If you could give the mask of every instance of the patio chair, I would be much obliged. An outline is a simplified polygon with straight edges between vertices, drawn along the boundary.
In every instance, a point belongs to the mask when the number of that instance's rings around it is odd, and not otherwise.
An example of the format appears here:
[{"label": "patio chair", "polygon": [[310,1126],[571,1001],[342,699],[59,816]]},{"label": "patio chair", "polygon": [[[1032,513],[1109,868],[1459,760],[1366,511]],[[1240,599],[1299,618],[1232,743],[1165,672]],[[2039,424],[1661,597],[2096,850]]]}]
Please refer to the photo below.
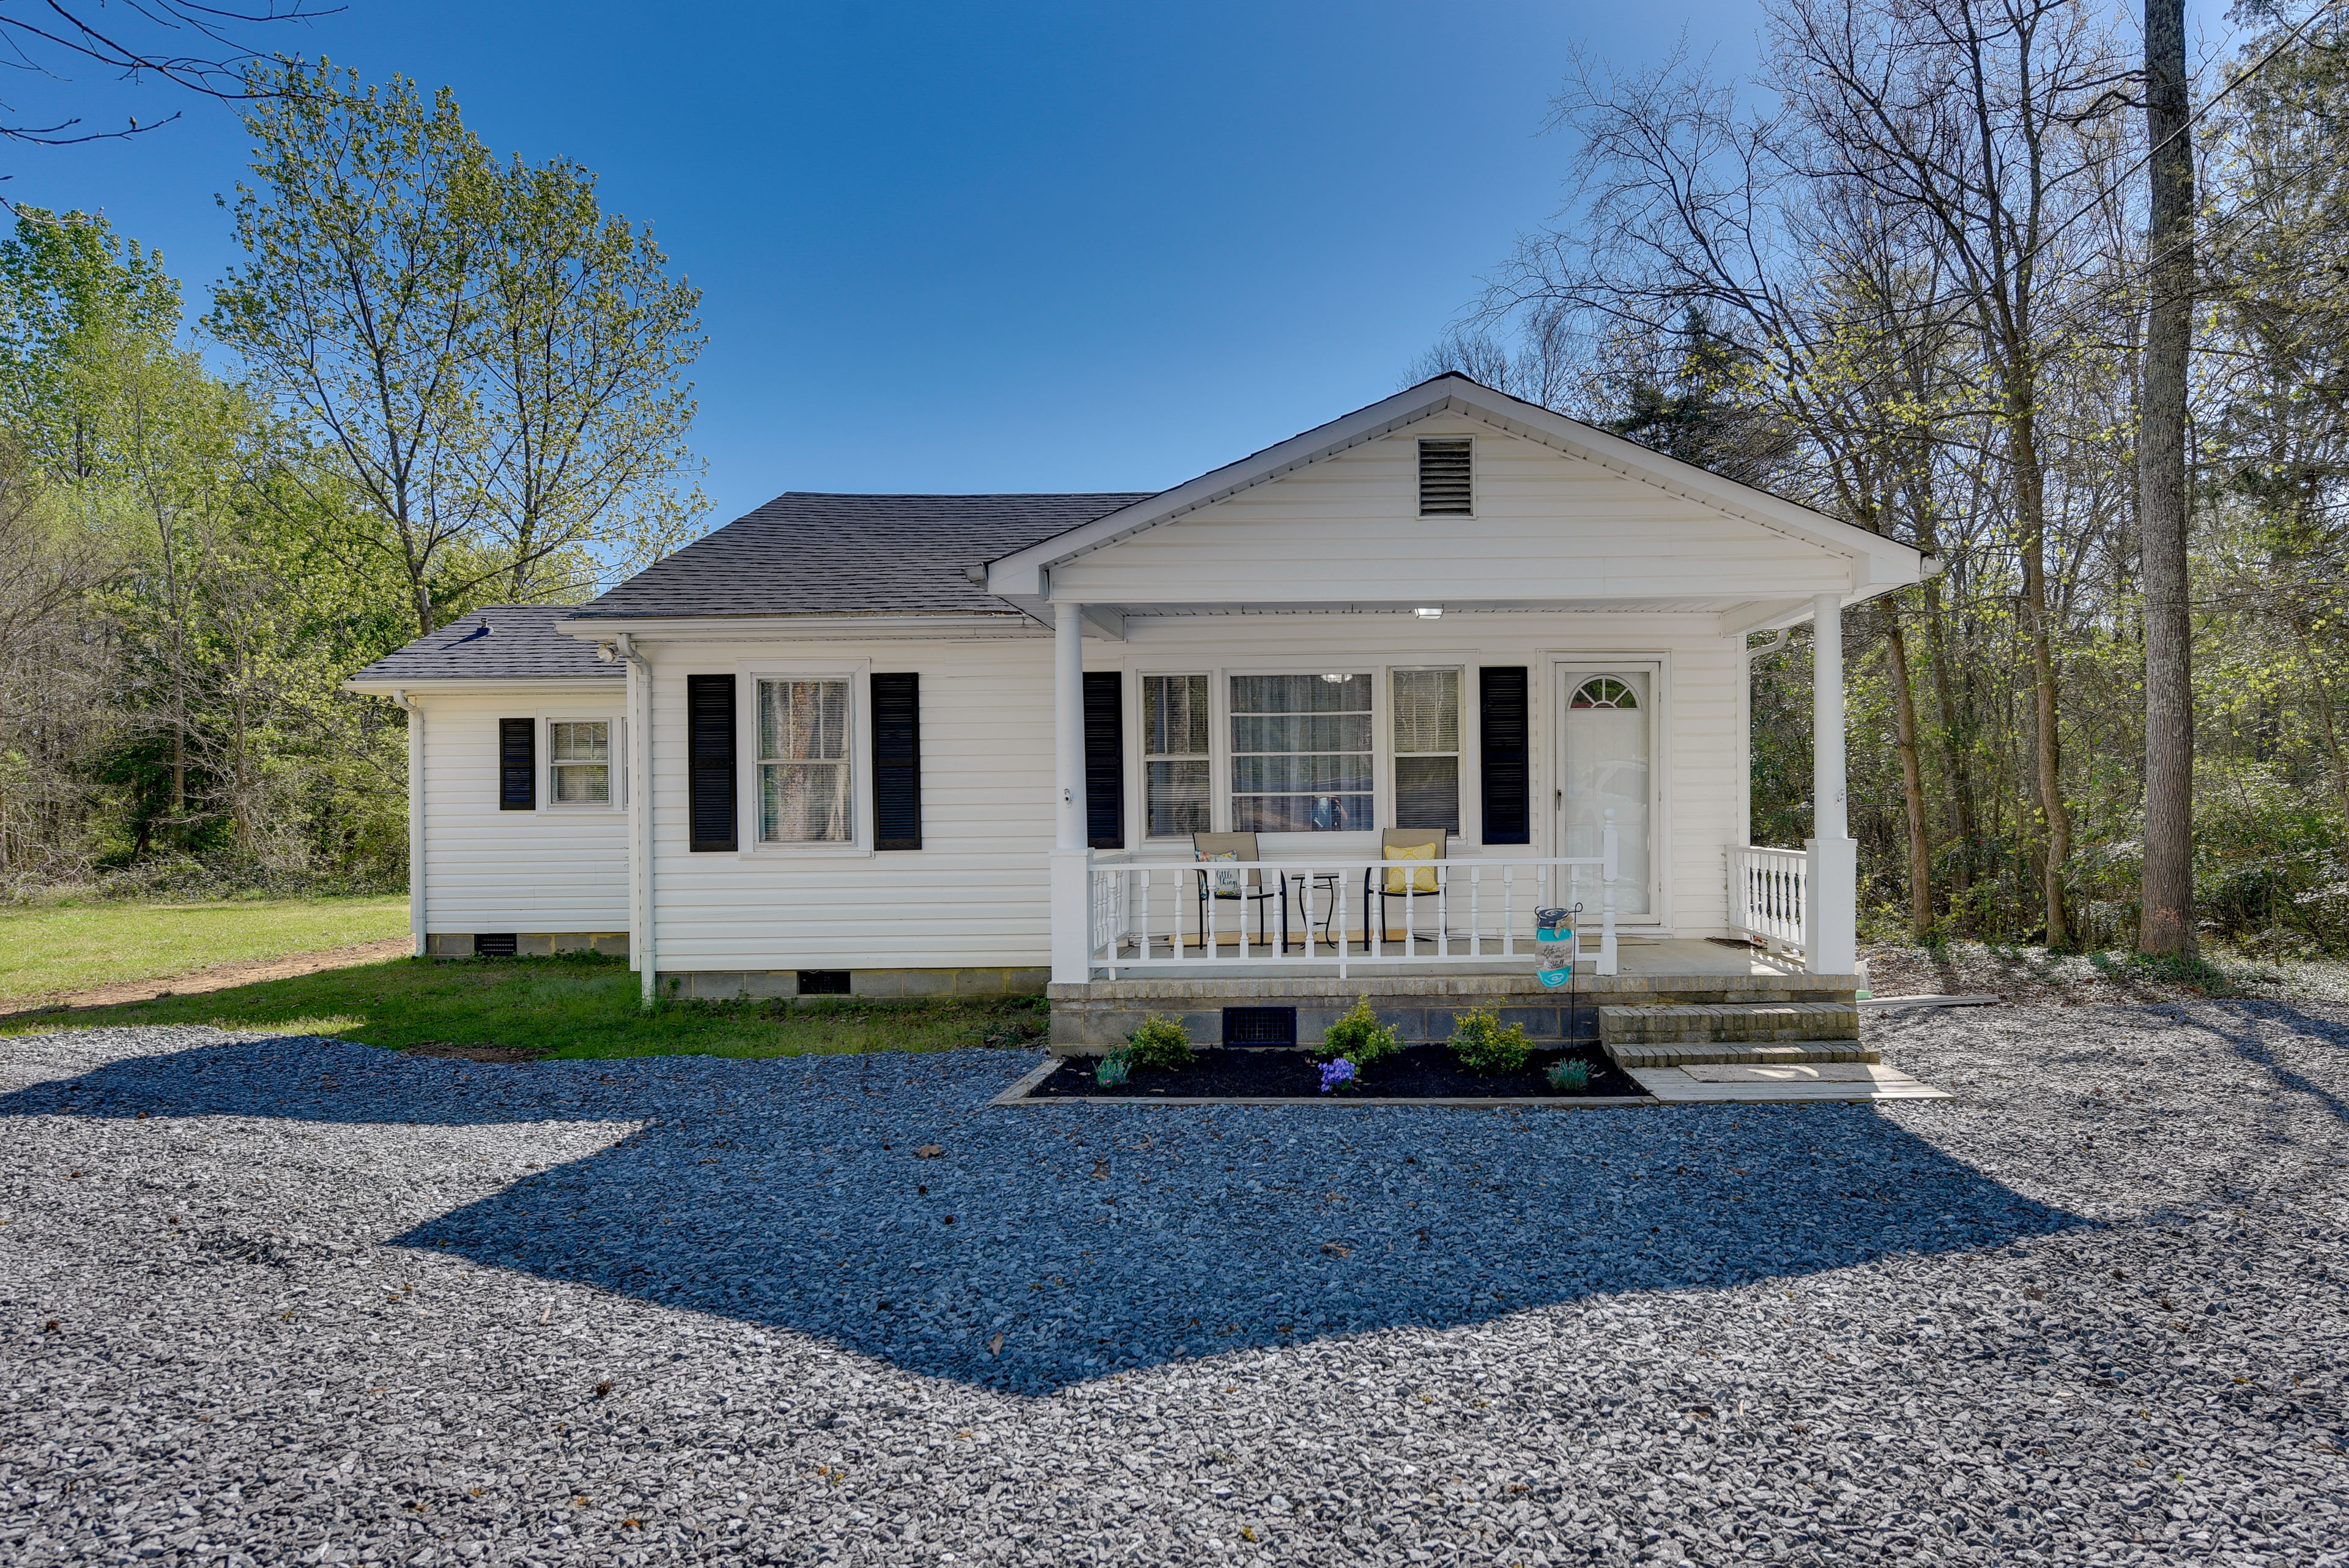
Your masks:
[{"label": "patio chair", "polygon": [[[1249,863],[1261,859],[1257,833],[1194,833],[1195,857],[1204,864],[1197,869],[1200,939],[1204,956],[1215,956],[1206,947],[1208,898],[1256,904],[1258,914],[1258,944],[1268,945],[1266,904],[1278,901],[1282,930],[1281,951],[1286,951],[1289,939],[1287,877],[1281,877],[1277,887],[1266,887],[1260,871],[1253,868],[1216,873],[1212,863],[1222,858]],[[1244,930],[1245,912],[1240,915]]]},{"label": "patio chair", "polygon": [[[1444,860],[1447,836],[1444,829],[1412,829],[1388,828],[1381,833],[1382,863],[1365,871],[1364,909],[1366,919],[1376,898],[1381,940],[1392,940],[1386,912],[1390,899],[1406,899],[1406,929],[1416,929],[1410,899],[1438,897],[1440,879],[1432,863]],[[1386,857],[1385,850],[1431,848],[1433,852],[1423,858],[1405,860]]]}]

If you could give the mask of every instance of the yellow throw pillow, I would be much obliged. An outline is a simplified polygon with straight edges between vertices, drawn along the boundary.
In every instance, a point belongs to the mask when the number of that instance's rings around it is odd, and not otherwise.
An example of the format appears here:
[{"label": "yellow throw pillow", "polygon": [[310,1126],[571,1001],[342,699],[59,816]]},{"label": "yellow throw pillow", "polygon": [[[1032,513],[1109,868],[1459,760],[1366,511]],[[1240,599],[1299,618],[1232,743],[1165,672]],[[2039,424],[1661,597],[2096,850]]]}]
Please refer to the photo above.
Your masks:
[{"label": "yellow throw pillow", "polygon": [[[1390,895],[1402,895],[1408,892],[1433,893],[1438,889],[1437,872],[1433,867],[1413,871],[1391,868],[1387,874],[1385,890]],[[1428,843],[1413,846],[1384,847],[1383,857],[1386,861],[1432,861],[1439,858],[1440,845]]]}]

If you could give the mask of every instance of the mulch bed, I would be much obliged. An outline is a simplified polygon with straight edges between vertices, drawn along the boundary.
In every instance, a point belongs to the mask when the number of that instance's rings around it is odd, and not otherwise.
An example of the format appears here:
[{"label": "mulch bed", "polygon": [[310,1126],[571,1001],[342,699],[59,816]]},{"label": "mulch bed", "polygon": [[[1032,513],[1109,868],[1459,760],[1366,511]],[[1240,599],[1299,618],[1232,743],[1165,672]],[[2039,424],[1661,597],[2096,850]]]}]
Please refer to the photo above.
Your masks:
[{"label": "mulch bed", "polygon": [[[1124,1086],[1099,1087],[1092,1074],[1098,1058],[1069,1058],[1028,1093],[1027,1098],[1252,1099],[1273,1098],[1474,1099],[1640,1096],[1645,1092],[1598,1048],[1534,1052],[1526,1070],[1486,1077],[1463,1069],[1446,1045],[1411,1046],[1369,1070],[1360,1089],[1319,1093],[1319,1064],[1306,1051],[1288,1048],[1200,1049],[1192,1066],[1175,1071],[1135,1069]],[[1589,1085],[1580,1096],[1569,1096],[1549,1085],[1545,1075],[1550,1064],[1562,1059],[1578,1059],[1590,1064]]]}]

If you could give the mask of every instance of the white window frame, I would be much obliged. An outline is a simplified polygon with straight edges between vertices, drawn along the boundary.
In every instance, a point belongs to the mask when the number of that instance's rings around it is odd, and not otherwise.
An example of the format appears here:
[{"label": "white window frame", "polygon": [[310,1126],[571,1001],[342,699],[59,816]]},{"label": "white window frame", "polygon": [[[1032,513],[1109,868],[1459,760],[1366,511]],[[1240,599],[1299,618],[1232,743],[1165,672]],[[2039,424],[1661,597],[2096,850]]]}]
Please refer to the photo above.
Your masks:
[{"label": "white window frame", "polygon": [[[564,815],[625,812],[627,805],[626,726],[623,711],[566,706],[538,709],[533,714],[537,802],[535,813]],[[601,722],[609,725],[612,777],[609,801],[557,803],[554,797],[552,726],[563,722]]]},{"label": "white window frame", "polygon": [[[1475,665],[1445,661],[1416,661],[1385,666],[1379,677],[1385,688],[1387,713],[1382,767],[1390,809],[1382,814],[1382,821],[1399,814],[1400,795],[1399,763],[1404,757],[1452,755],[1455,759],[1458,826],[1448,833],[1454,843],[1479,842],[1470,835],[1472,827],[1482,830],[1469,801],[1472,776],[1481,780],[1481,773],[1471,775],[1471,736],[1479,711],[1470,682]],[[1396,745],[1392,727],[1392,685],[1399,674],[1436,671],[1450,673],[1454,678],[1458,732],[1454,753],[1402,753]]]},{"label": "white window frame", "polygon": [[[873,855],[874,799],[868,735],[870,659],[816,662],[752,662],[737,665],[737,674],[738,857],[773,857],[812,858],[867,857]],[[764,680],[845,680],[848,688],[848,731],[845,746],[854,817],[853,838],[844,842],[771,843],[761,838],[760,815],[759,681]]]},{"label": "white window frame", "polygon": [[1375,842],[1379,826],[1392,819],[1391,770],[1381,760],[1391,748],[1380,737],[1391,720],[1385,660],[1371,655],[1333,654],[1325,661],[1222,667],[1214,671],[1210,691],[1212,724],[1210,735],[1211,776],[1217,791],[1211,814],[1219,832],[1237,831],[1234,809],[1231,682],[1245,677],[1318,675],[1341,670],[1345,674],[1368,676],[1371,689],[1371,827],[1330,831],[1300,830],[1258,830],[1260,838],[1326,844],[1361,837]]},{"label": "white window frame", "polygon": [[1207,743],[1209,826],[1204,831],[1216,831],[1216,824],[1222,820],[1217,809],[1218,751],[1216,741],[1217,707],[1215,691],[1219,675],[1214,667],[1192,664],[1129,671],[1131,732],[1134,737],[1129,800],[1133,803],[1133,845],[1188,846],[1191,836],[1186,834],[1159,836],[1149,833],[1148,790],[1147,711],[1143,684],[1152,679],[1201,677],[1207,682],[1208,705]]}]

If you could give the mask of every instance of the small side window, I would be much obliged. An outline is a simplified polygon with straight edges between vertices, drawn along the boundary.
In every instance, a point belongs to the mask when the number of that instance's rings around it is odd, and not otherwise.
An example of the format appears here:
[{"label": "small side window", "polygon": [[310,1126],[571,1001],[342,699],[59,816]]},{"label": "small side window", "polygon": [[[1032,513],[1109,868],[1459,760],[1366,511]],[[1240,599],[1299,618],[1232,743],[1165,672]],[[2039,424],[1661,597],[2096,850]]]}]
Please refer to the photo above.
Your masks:
[{"label": "small side window", "polygon": [[549,723],[550,802],[558,805],[607,805],[612,801],[610,722],[555,721]]}]

